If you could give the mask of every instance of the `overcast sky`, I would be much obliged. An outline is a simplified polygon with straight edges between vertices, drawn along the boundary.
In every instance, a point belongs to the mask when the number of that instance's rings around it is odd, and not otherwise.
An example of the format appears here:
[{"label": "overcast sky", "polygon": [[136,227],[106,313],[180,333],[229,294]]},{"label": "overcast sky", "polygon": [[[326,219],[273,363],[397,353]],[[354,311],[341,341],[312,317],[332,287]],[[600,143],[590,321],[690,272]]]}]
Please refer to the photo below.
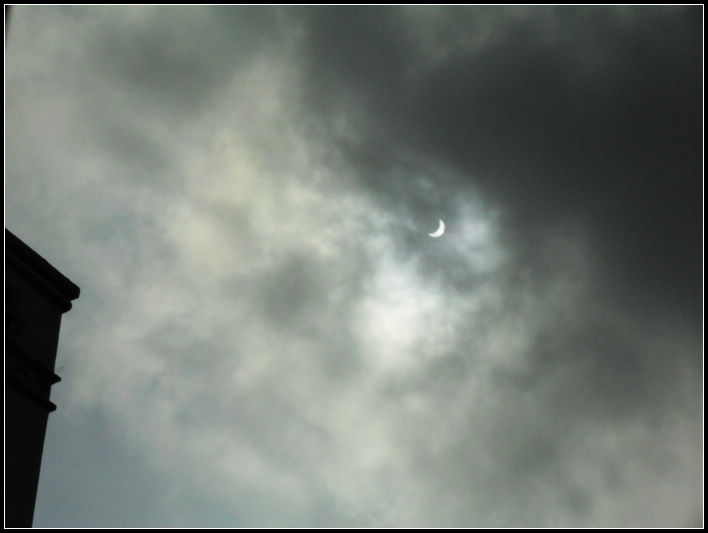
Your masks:
[{"label": "overcast sky", "polygon": [[[697,526],[703,521],[702,210],[702,7],[81,7],[20,6],[14,9],[5,55],[5,225],[80,287],[81,295],[63,321],[52,399],[59,409],[50,416],[35,516],[35,526]],[[448,229],[440,238],[430,238],[441,218]]]}]

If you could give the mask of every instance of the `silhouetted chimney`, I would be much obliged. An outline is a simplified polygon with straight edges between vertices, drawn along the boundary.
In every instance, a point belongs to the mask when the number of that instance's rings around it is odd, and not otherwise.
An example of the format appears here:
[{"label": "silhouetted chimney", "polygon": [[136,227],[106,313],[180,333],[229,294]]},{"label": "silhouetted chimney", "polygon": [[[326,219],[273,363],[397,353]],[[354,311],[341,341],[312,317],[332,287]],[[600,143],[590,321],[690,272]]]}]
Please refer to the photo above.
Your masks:
[{"label": "silhouetted chimney", "polygon": [[5,233],[5,488],[5,527],[32,527],[43,446],[48,415],[57,408],[49,399],[51,386],[60,380],[54,369],[62,314],[72,308],[71,301],[79,296],[80,289],[7,229]]}]

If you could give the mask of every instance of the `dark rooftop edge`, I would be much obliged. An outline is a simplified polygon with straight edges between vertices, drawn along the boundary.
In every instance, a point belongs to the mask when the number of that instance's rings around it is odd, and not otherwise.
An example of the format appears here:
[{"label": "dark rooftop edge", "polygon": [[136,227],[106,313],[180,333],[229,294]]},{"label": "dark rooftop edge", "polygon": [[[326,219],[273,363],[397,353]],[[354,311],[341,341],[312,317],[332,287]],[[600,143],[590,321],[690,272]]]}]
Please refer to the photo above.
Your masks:
[{"label": "dark rooftop edge", "polygon": [[6,228],[5,231],[5,260],[7,261],[9,253],[13,255],[28,267],[43,278],[56,290],[65,298],[70,301],[79,297],[80,292],[80,288],[60,272],[41,256]]}]

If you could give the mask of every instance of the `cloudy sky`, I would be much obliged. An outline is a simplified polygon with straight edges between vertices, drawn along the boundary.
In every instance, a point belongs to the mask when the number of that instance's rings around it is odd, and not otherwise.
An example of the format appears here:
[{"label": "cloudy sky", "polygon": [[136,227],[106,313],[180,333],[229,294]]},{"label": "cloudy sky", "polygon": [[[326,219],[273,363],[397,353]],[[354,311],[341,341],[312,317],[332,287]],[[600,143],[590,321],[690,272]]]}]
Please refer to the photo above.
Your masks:
[{"label": "cloudy sky", "polygon": [[[77,7],[21,6],[14,9],[5,54],[5,225],[82,288],[81,297],[64,317],[52,400],[60,406],[50,417],[35,517],[35,526],[694,526],[702,524],[702,7]],[[429,238],[441,218],[448,228],[442,238]]]}]

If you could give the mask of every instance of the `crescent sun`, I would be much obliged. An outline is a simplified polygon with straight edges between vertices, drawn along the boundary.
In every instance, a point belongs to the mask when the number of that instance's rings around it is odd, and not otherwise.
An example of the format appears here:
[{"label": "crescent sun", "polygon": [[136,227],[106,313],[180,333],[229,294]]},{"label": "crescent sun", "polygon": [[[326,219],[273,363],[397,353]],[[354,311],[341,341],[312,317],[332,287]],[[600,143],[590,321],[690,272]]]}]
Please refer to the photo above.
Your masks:
[{"label": "crescent sun", "polygon": [[435,238],[439,237],[444,234],[445,229],[445,225],[443,221],[439,219],[439,226],[437,230],[433,233],[431,233],[427,234],[431,237]]}]

